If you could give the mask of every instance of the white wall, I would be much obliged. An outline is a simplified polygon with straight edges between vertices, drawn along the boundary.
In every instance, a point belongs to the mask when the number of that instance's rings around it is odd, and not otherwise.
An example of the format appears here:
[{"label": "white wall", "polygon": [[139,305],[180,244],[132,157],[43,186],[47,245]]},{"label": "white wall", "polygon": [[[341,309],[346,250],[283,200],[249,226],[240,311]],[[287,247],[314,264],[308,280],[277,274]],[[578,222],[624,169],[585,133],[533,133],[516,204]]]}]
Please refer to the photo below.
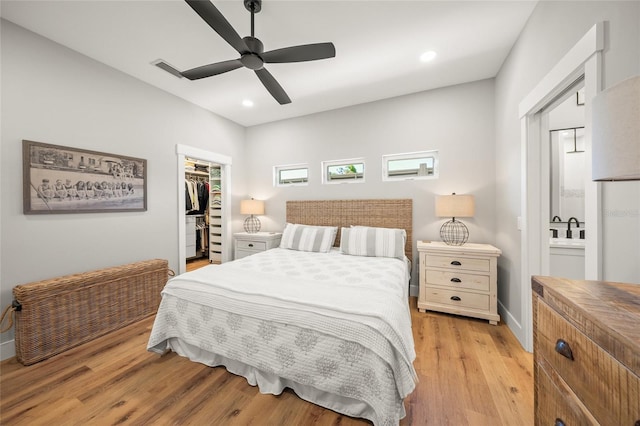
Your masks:
[{"label": "white wall", "polygon": [[[18,284],[152,258],[169,259],[171,269],[177,270],[178,248],[177,161],[174,146],[179,143],[230,156],[234,159],[233,182],[243,189],[242,165],[245,129],[240,126],[8,22],[1,20],[2,131],[1,162],[1,307],[12,301],[11,289]],[[143,158],[148,160],[148,208],[147,212],[127,213],[38,215],[23,215],[22,210],[22,139]],[[3,342],[12,339],[12,334],[2,334]]]},{"label": "white wall", "polygon": [[[469,242],[495,243],[495,188],[494,171],[496,166],[494,144],[493,80],[484,80],[385,100],[253,127],[247,129],[248,185],[254,198],[266,200],[266,216],[261,218],[264,230],[281,230],[285,223],[285,200],[329,199],[413,198],[413,227],[414,247],[416,239],[439,239],[439,229],[444,220],[434,216],[434,194],[469,193],[476,196],[476,214],[474,218],[463,219],[470,231]],[[440,152],[440,178],[435,180],[383,182],[381,173],[382,155],[436,149]],[[366,162],[365,183],[355,184],[323,185],[321,181],[321,161],[355,158],[364,157]],[[309,185],[304,187],[277,188],[273,186],[273,166],[308,162],[310,169]],[[417,253],[414,249],[412,291],[417,295]]]},{"label": "white wall", "polygon": [[[640,72],[640,3],[605,1],[592,2],[558,1],[543,1],[538,3],[528,22],[496,78],[495,89],[496,108],[497,200],[497,245],[503,249],[503,255],[499,260],[499,300],[509,312],[512,320],[512,327],[522,342],[524,338],[513,326],[522,321],[521,298],[520,234],[516,225],[520,211],[521,183],[520,121],[518,114],[518,104],[551,69],[594,24],[600,21],[607,21],[603,56],[604,88]],[[640,182],[603,183],[604,231],[604,279],[640,283],[640,268],[638,260],[640,249]]]}]

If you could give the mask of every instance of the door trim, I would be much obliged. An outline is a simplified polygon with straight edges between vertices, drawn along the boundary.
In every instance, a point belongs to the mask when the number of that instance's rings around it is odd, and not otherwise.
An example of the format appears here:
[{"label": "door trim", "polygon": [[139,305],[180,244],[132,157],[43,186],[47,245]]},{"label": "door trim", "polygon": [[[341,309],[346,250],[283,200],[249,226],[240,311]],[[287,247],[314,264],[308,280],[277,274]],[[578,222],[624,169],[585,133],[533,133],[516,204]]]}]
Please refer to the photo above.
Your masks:
[{"label": "door trim", "polygon": [[521,121],[521,213],[522,217],[521,252],[521,291],[522,333],[520,340],[526,350],[533,351],[532,298],[530,284],[531,276],[544,273],[541,245],[548,244],[548,211],[542,213],[541,206],[546,204],[541,201],[541,160],[540,145],[541,138],[549,136],[541,134],[542,119],[540,111],[582,75],[585,75],[585,151],[587,151],[585,173],[585,220],[589,229],[585,243],[585,279],[600,279],[602,274],[601,237],[600,183],[591,181],[591,106],[593,97],[601,90],[602,69],[601,64],[601,54],[604,44],[604,23],[600,22],[593,26],[552,69],[519,104],[519,114]]},{"label": "door trim", "polygon": [[231,249],[232,245],[231,232],[231,210],[230,206],[231,182],[231,174],[232,158],[228,156],[186,145],[180,144],[176,144],[177,166],[178,210],[178,264],[179,274],[186,272],[186,223],[184,180],[185,178],[185,158],[187,157],[218,164],[221,166],[221,173],[223,177],[221,202],[222,202],[223,231],[222,240],[223,244],[222,263],[231,260]]}]

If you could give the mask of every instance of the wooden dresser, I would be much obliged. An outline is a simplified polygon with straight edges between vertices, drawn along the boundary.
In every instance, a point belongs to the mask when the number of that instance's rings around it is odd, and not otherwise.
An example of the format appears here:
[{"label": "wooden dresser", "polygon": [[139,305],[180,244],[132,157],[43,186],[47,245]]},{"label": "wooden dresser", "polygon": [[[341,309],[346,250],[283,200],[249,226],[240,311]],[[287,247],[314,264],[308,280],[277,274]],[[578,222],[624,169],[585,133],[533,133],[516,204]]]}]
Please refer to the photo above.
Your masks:
[{"label": "wooden dresser", "polygon": [[615,283],[599,281],[581,281],[558,278],[534,276],[532,280],[533,302],[535,421],[536,425],[595,425],[640,426],[640,285]]},{"label": "wooden dresser", "polygon": [[491,324],[496,325],[500,318],[497,311],[497,258],[502,252],[495,247],[485,244],[474,244],[470,243],[459,246],[449,246],[442,242],[428,242],[418,241],[417,247],[419,252],[419,275],[420,283],[418,305],[420,311],[430,310],[474,317],[488,320]]}]

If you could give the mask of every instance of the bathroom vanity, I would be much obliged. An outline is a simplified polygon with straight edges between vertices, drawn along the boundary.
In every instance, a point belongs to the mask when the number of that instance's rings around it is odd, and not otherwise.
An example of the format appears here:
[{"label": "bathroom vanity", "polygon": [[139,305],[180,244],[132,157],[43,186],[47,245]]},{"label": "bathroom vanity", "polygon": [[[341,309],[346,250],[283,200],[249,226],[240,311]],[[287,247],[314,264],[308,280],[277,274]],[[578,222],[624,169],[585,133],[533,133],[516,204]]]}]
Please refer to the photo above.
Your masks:
[{"label": "bathroom vanity", "polygon": [[550,256],[549,269],[550,276],[554,276],[575,279],[584,279],[585,273],[585,262],[584,258],[585,246],[585,239],[549,238],[549,252]]}]

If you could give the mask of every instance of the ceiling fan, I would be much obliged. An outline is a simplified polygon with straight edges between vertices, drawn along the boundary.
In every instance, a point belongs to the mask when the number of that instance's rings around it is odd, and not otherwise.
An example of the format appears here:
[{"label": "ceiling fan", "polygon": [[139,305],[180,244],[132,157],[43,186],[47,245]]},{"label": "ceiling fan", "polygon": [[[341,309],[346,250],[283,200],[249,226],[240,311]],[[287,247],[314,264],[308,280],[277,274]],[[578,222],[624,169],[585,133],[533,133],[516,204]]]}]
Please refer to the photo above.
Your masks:
[{"label": "ceiling fan", "polygon": [[188,5],[216,32],[240,54],[240,58],[209,64],[178,73],[184,77],[193,80],[214,76],[243,67],[253,70],[264,86],[281,105],[291,102],[290,98],[273,76],[263,66],[267,63],[285,63],[311,61],[335,57],[335,48],[333,43],[322,43],[293,46],[264,52],[264,47],[262,42],[254,36],[254,15],[261,11],[262,0],[244,0],[245,7],[251,14],[251,36],[241,38],[232,26],[209,0],[185,0]]}]

